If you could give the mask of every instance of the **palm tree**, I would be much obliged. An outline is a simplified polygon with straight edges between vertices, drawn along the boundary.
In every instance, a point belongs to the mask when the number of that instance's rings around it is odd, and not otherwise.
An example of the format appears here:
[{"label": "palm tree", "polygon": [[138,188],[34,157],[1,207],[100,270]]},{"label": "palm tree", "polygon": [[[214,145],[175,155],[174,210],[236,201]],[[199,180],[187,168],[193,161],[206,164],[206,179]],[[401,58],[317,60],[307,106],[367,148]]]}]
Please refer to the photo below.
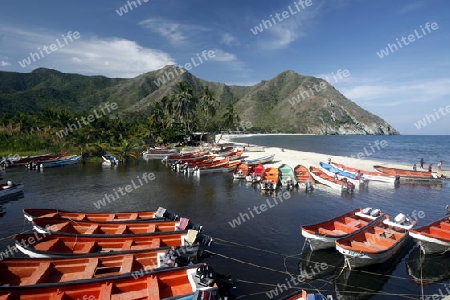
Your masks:
[{"label": "palm tree", "polygon": [[232,105],[231,103],[227,105],[226,110],[223,116],[224,122],[224,126],[230,130],[231,128],[235,126],[236,123],[240,121],[239,115],[238,114],[235,110],[233,104]]},{"label": "palm tree", "polygon": [[216,114],[219,103],[215,97],[214,98],[214,94],[207,86],[204,88],[204,92],[201,98],[201,110],[204,116],[205,120],[205,121],[201,136],[200,135],[200,140],[202,140],[203,135],[206,129],[209,119],[214,117]]},{"label": "palm tree", "polygon": [[174,106],[175,104],[174,110],[181,123],[183,124],[186,133],[191,131],[190,126],[192,122],[193,117],[196,106],[196,99],[192,93],[192,87],[188,85],[184,82],[178,82],[176,86],[176,92],[172,95],[174,102]]}]

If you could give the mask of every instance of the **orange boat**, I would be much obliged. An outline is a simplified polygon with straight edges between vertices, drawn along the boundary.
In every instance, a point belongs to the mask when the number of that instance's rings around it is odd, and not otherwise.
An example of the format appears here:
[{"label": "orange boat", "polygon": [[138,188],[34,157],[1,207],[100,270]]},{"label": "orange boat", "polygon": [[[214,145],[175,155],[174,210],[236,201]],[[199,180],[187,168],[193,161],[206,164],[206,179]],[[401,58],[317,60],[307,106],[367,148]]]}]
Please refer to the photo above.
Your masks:
[{"label": "orange boat", "polygon": [[133,221],[133,222],[161,220],[165,218],[170,220],[174,220],[179,217],[169,212],[164,208],[160,207],[155,211],[146,211],[124,212],[106,212],[102,213],[84,212],[68,211],[53,209],[23,209],[24,217],[30,221],[36,218],[43,217],[51,217],[62,218],[80,221],[83,220],[97,222],[124,222]]},{"label": "orange boat", "polygon": [[414,177],[433,178],[437,178],[436,173],[423,171],[405,170],[407,169],[392,168],[376,165],[373,168],[380,172],[386,174],[395,176],[396,175],[407,177]]},{"label": "orange boat", "polygon": [[239,163],[236,168],[233,174],[234,179],[245,179],[248,173],[249,169],[249,168],[248,164],[244,163]]},{"label": "orange boat", "polygon": [[317,250],[335,247],[335,240],[349,236],[363,229],[374,221],[382,216],[381,212],[377,209],[366,208],[364,209],[356,209],[334,218],[326,221],[311,225],[305,225],[301,227],[302,234],[307,240],[311,250]]},{"label": "orange boat", "polygon": [[273,167],[269,167],[264,170],[264,171],[261,177],[261,179],[260,186],[262,190],[275,190],[277,186],[279,178],[279,172],[278,168]]},{"label": "orange boat", "polygon": [[143,222],[127,223],[118,223],[110,222],[110,223],[86,221],[76,221],[68,219],[54,218],[37,218],[32,221],[33,227],[39,233],[71,235],[87,235],[91,236],[120,235],[120,236],[145,234],[163,232],[169,232],[192,229],[200,230],[202,226],[194,225],[186,218],[182,218],[178,221]]},{"label": "orange boat", "polygon": [[314,179],[310,173],[308,168],[300,164],[294,168],[294,172],[296,177],[299,184],[305,184],[306,181],[309,180],[310,184],[314,185],[316,183]]},{"label": "orange boat", "polygon": [[[216,278],[212,278],[211,274],[218,275],[208,266],[198,264],[184,267],[143,271],[139,276],[131,276],[131,273],[106,278],[102,277],[86,280],[78,280],[55,284],[40,285],[31,287],[22,287],[0,286],[0,299],[42,300],[45,299],[66,299],[70,300],[83,299],[177,299],[198,293],[196,297],[203,297],[200,299],[210,299],[208,293],[217,293]],[[36,273],[33,279],[37,281],[46,274],[42,271]]]},{"label": "orange boat", "polygon": [[188,248],[184,247],[177,247],[172,249],[168,247],[135,252],[136,253],[120,254],[92,255],[92,256],[80,258],[12,258],[0,261],[0,280],[3,286],[7,285],[11,287],[27,287],[45,284],[58,284],[74,280],[84,280],[109,277],[130,273],[139,274],[145,271],[165,267],[181,266],[197,262],[197,252],[193,250],[191,254]]},{"label": "orange boat", "polygon": [[226,156],[231,160],[231,161],[239,159],[243,154],[244,152],[244,150],[236,150],[236,151]]},{"label": "orange boat", "polygon": [[318,182],[331,187],[340,191],[348,191],[353,192],[355,187],[355,185],[348,181],[340,180],[328,175],[316,167],[310,166],[310,173],[316,182]]},{"label": "orange boat", "polygon": [[419,242],[420,247],[424,254],[428,254],[443,253],[447,252],[450,248],[450,217],[447,216],[427,225],[410,231],[410,235]]},{"label": "orange boat", "polygon": [[354,268],[383,263],[398,253],[403,245],[408,241],[408,230],[416,223],[408,221],[403,214],[399,214],[392,222],[387,214],[382,217],[378,219],[362,230],[344,238],[336,240],[336,248],[340,253],[344,255],[346,264],[351,268]]},{"label": "orange boat", "polygon": [[65,257],[84,256],[108,252],[119,252],[150,249],[165,247],[189,245],[198,246],[201,244],[208,245],[212,242],[212,238],[201,234],[195,230],[189,230],[185,231],[180,231],[129,236],[98,237],[94,237],[83,235],[74,235],[74,236],[55,234],[43,234],[39,233],[29,234],[18,234],[13,237],[17,249],[31,257],[45,258],[48,257]]}]

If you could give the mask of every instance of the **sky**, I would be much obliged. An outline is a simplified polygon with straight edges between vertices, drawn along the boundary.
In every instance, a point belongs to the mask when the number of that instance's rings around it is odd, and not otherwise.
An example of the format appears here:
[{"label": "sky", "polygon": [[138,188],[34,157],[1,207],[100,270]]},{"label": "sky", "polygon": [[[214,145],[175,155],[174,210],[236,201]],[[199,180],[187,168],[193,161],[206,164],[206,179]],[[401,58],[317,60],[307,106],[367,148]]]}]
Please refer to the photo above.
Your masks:
[{"label": "sky", "polygon": [[0,70],[27,73],[39,67],[51,68],[63,72],[112,77],[130,78],[170,65],[190,66],[190,73],[205,80],[235,85],[253,85],[272,78],[285,70],[292,70],[302,75],[324,78],[349,99],[368,111],[381,117],[401,133],[414,135],[449,134],[450,124],[450,2],[446,0],[422,1],[408,0],[380,0],[376,1],[354,0],[263,0],[227,1],[133,0],[107,0],[47,1],[17,0],[3,2],[0,11]]}]

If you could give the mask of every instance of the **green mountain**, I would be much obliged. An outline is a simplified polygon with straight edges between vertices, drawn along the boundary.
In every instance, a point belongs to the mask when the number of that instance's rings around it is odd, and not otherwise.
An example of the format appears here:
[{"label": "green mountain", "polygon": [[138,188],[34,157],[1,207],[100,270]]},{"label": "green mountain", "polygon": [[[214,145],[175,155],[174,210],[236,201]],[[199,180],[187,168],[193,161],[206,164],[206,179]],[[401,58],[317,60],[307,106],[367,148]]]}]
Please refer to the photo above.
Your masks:
[{"label": "green mountain", "polygon": [[174,66],[167,66],[162,69],[146,73],[131,79],[109,78],[102,76],[90,76],[62,73],[55,70],[40,68],[30,73],[0,72],[0,104],[3,112],[37,112],[49,107],[76,112],[82,112],[92,110],[106,102],[116,102],[118,106],[117,113],[124,117],[142,117],[149,116],[154,105],[164,97],[170,97],[177,82],[183,81],[192,86],[194,95],[200,97],[205,86],[214,92],[215,98],[219,100],[222,113],[227,104],[233,104],[238,112],[240,119],[263,131],[276,132],[320,134],[373,134],[388,135],[400,134],[381,118],[363,109],[348,99],[327,82],[319,78],[300,75],[292,71],[286,71],[269,80],[261,82],[253,86],[231,86],[221,83],[205,81],[196,77],[187,71]]}]

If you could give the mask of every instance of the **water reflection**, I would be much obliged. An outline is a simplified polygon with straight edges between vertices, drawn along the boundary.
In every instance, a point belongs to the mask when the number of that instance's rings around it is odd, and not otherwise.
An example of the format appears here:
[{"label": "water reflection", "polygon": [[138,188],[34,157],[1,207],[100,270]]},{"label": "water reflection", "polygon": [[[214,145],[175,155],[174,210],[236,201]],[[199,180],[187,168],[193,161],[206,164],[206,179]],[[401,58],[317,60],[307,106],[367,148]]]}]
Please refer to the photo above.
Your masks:
[{"label": "water reflection", "polygon": [[411,253],[406,261],[406,265],[408,273],[412,278],[412,281],[417,284],[421,284],[425,285],[434,283],[438,283],[450,279],[450,257],[448,254],[444,254],[424,255],[420,248],[421,247],[416,247]]},{"label": "water reflection", "polygon": [[306,246],[301,254],[299,264],[299,273],[301,277],[307,279],[305,280],[321,279],[336,272],[336,270],[340,270],[344,265],[344,260],[342,255],[333,248],[328,249],[316,250],[314,251],[310,249],[310,247]]}]

